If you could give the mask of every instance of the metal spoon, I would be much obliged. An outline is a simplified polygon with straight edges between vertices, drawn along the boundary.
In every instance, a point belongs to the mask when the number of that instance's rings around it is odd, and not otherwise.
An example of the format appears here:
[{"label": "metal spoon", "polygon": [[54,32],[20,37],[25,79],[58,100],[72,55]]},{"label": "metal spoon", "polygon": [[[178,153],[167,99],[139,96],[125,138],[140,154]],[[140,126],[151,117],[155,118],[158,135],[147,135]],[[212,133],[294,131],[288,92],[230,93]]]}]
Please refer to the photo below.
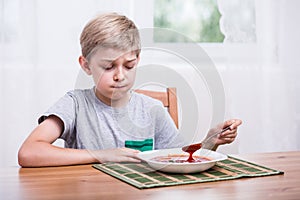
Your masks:
[{"label": "metal spoon", "polygon": [[207,142],[209,140],[213,137],[224,132],[228,130],[231,130],[231,128],[232,127],[228,126],[227,127],[218,132],[217,132],[213,134],[207,138],[201,143],[197,143],[189,145],[182,147],[182,149],[183,151],[188,153],[190,154],[188,160],[186,161],[190,162],[193,162],[194,160],[192,156],[193,153],[198,150],[203,146],[203,143]]}]

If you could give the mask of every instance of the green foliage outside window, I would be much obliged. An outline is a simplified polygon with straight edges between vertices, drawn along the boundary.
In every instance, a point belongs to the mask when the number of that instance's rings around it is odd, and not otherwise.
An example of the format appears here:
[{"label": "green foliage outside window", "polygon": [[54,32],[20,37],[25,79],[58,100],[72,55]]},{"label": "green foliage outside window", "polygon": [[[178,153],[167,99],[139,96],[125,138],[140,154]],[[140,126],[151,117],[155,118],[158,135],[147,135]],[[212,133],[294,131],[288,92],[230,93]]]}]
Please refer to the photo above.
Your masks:
[{"label": "green foliage outside window", "polygon": [[154,26],[160,28],[167,28],[182,34],[184,36],[182,37],[178,34],[167,34],[163,31],[155,29],[154,32],[154,42],[168,42],[172,43],[185,42],[192,42],[214,43],[223,42],[224,36],[220,30],[219,22],[221,15],[218,9],[217,2],[216,0],[154,0]]}]

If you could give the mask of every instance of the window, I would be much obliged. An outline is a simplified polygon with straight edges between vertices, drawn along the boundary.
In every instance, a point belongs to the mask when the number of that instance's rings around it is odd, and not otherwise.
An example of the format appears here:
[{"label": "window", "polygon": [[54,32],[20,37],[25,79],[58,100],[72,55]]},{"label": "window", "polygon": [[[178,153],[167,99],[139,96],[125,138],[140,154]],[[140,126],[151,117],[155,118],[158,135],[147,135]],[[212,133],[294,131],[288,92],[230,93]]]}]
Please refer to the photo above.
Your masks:
[{"label": "window", "polygon": [[223,42],[224,36],[220,29],[219,23],[221,15],[218,9],[216,0],[187,1],[178,0],[154,0],[154,27],[166,28],[171,29],[180,33],[187,37],[179,37],[178,34],[170,34],[166,35],[159,31],[154,31],[154,41],[159,42],[168,42],[172,43],[181,42],[188,42],[188,41],[209,43],[212,42]]},{"label": "window", "polygon": [[256,43],[256,37],[255,4],[254,0],[245,0],[241,2],[237,0],[203,0],[199,1],[195,0],[184,1],[180,0],[154,0],[154,27],[166,28],[182,34],[184,37],[177,36],[180,34],[166,34],[161,31],[154,31],[154,41],[156,42],[179,43],[193,41],[191,42],[204,43]]},{"label": "window", "polygon": [[[256,16],[264,13],[263,9],[255,10],[261,7],[257,5],[255,0],[245,0],[241,1],[237,0],[191,0],[187,1],[177,0],[153,0],[153,25],[155,28],[153,32],[153,42],[173,46],[180,48],[184,47],[189,48],[189,43],[198,43],[215,62],[222,63],[229,59],[233,62],[257,62],[260,58],[260,43],[258,43],[257,28],[261,29],[265,23],[260,21],[256,21]],[[193,56],[198,57],[197,52]]]}]

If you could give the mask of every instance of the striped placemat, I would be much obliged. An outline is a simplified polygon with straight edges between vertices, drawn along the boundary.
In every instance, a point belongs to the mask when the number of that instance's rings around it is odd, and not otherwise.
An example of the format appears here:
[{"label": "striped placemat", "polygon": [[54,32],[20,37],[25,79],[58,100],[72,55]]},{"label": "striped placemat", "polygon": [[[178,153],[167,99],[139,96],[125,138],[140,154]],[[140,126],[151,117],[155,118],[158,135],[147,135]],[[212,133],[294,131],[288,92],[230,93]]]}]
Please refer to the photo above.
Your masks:
[{"label": "striped placemat", "polygon": [[283,172],[263,166],[247,161],[228,156],[228,159],[219,162],[213,167],[203,172],[188,174],[179,174],[167,173],[158,171],[154,171],[148,164],[144,163],[113,163],[97,164],[93,165],[93,167],[119,179],[140,189],[143,189],[155,187],[168,186],[186,184],[206,182],[215,181],[228,180],[235,179],[243,177],[255,177],[272,175],[283,174]]}]

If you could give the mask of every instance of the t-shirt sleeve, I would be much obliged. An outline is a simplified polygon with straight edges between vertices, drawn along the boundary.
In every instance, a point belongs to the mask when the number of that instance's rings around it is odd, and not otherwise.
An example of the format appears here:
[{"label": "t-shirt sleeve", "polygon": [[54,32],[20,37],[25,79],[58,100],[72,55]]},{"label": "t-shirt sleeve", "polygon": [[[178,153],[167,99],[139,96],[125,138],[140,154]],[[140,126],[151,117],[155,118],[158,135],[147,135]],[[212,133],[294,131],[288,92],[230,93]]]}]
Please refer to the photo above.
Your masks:
[{"label": "t-shirt sleeve", "polygon": [[75,120],[76,116],[75,109],[75,100],[72,96],[70,92],[68,92],[53,105],[40,117],[39,116],[38,122],[39,124],[43,122],[46,118],[52,115],[56,116],[61,119],[64,125],[64,129],[60,137],[62,139],[66,140],[70,137],[72,137],[72,134],[70,134],[74,131],[75,125]]},{"label": "t-shirt sleeve", "polygon": [[178,130],[173,120],[166,109],[161,105],[162,106],[157,106],[155,109],[155,116],[156,114],[155,121],[155,149],[160,149],[173,148],[185,146],[186,142],[182,136],[180,135]]}]

